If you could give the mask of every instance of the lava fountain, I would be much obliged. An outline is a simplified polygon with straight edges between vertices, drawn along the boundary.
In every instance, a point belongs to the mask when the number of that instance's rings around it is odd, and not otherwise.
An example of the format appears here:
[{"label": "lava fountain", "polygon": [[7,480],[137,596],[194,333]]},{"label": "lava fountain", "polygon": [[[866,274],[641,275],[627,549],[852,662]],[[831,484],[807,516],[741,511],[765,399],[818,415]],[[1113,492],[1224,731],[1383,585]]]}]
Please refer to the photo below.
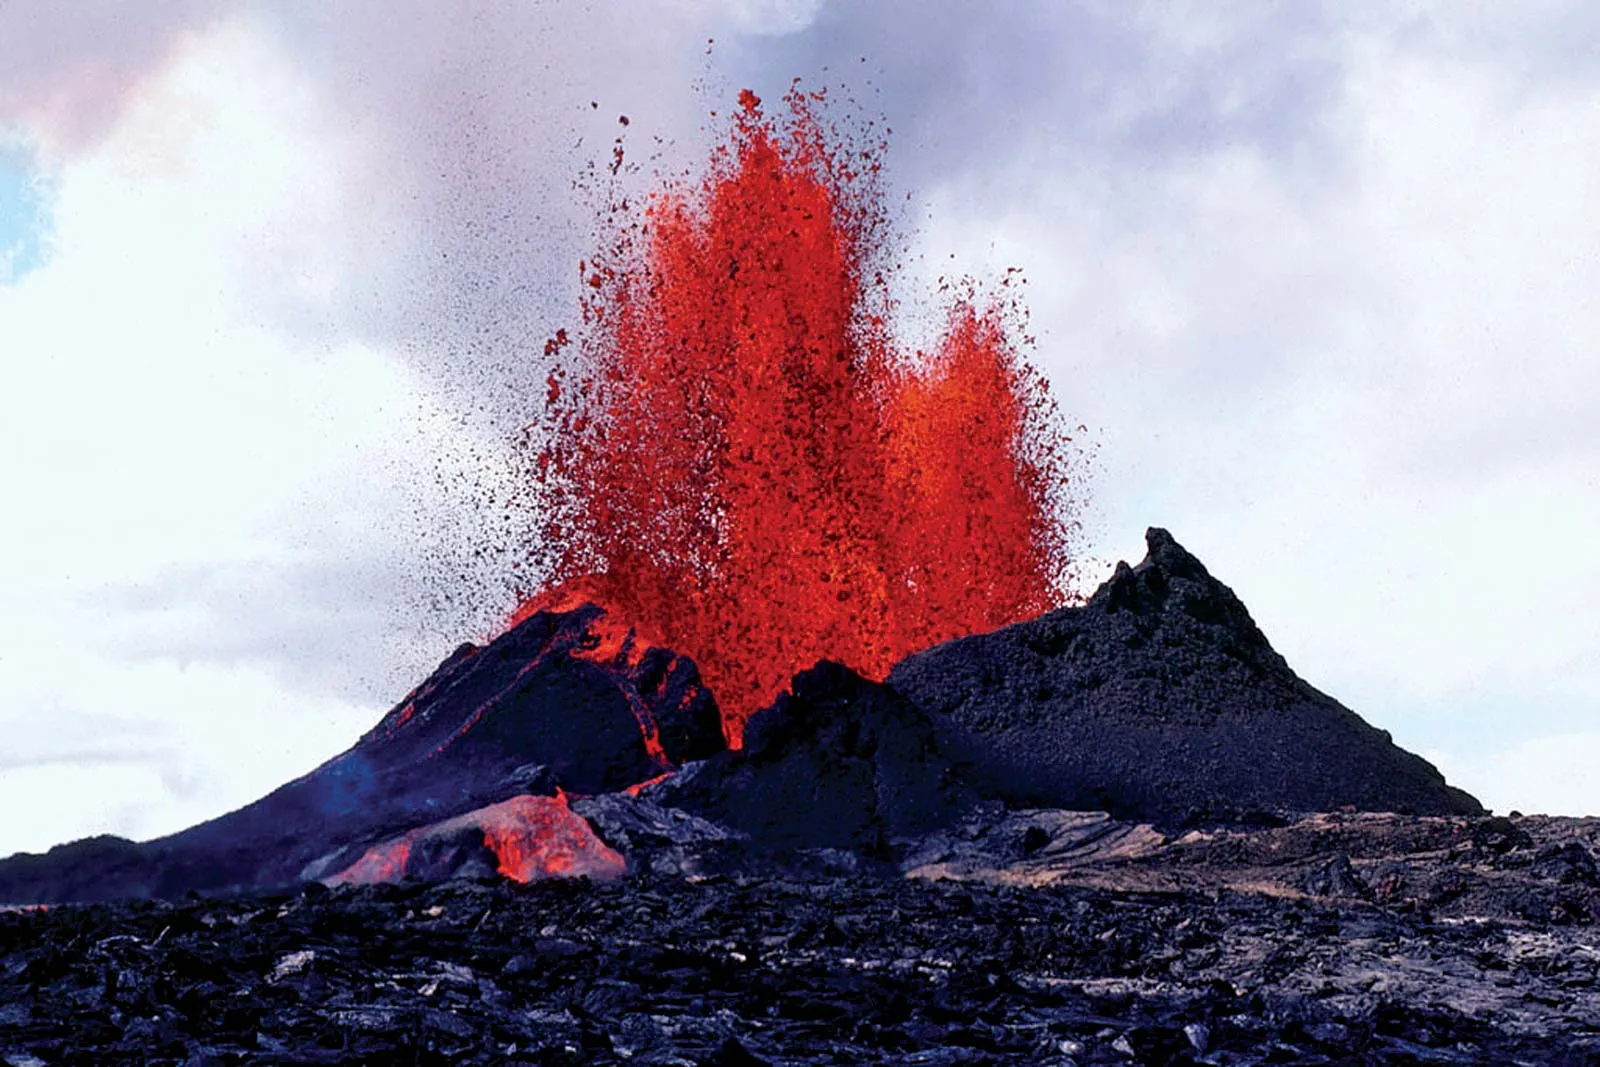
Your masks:
[{"label": "lava fountain", "polygon": [[582,330],[575,342],[563,331],[545,346],[555,365],[547,381],[545,418],[526,437],[541,510],[544,584],[519,607],[516,618],[578,599],[594,600],[631,625],[694,659],[722,709],[725,736],[737,747],[746,719],[780,692],[793,674],[827,657],[879,678],[906,653],[1033,616],[1062,603],[1074,522],[1066,490],[1079,456],[1042,378],[1020,354],[1022,310],[1008,276],[990,297],[973,284],[946,291],[947,332],[932,353],[903,353],[889,334],[891,236],[879,186],[882,146],[849,147],[818,117],[822,95],[793,88],[782,120],[769,119],[754,93],[743,92],[728,136],[699,182],[660,189],[637,211],[615,204],[607,217],[631,219],[582,270]]}]

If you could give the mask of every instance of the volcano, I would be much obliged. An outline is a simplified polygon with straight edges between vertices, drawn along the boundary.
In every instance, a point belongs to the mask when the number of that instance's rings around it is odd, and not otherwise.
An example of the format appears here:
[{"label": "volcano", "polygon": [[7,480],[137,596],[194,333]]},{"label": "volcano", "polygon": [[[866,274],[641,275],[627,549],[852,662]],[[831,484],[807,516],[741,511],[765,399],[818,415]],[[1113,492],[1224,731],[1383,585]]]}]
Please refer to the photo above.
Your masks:
[{"label": "volcano", "polygon": [[778,120],[747,90],[703,178],[605,206],[596,253],[580,265],[582,328],[550,337],[536,371],[544,401],[519,442],[527,476],[510,513],[534,516],[511,550],[519,604],[494,640],[461,646],[347,751],[242,809],[146,844],[106,836],[0,861],[0,1061],[14,1064],[319,1062],[507,1064],[1146,1063],[1600,1062],[1600,1000],[1592,924],[1600,921],[1600,820],[1491,817],[1430,765],[1294,674],[1231,591],[1163,529],[1084,604],[1069,607],[1080,451],[1034,368],[1014,270],[992,287],[941,280],[942,327],[925,353],[894,339],[897,252],[880,192],[881,143],[853,149],[822,121],[822,95],[794,87]]},{"label": "volcano", "polygon": [[796,674],[777,699],[748,719],[741,748],[725,747],[719,710],[693,663],[598,604],[553,604],[484,646],[463,646],[345,753],[241,810],[148,844],[103,837],[0,861],[0,901],[52,907],[0,907],[0,1058],[12,1063],[93,1062],[785,1063],[1586,1063],[1600,1053],[1593,928],[1600,919],[1600,820],[1489,816],[1427,764],[1294,675],[1231,592],[1163,530],[1149,531],[1147,559],[1115,573],[1085,605],[939,645],[901,660],[881,682],[829,660]]},{"label": "volcano", "polygon": [[[537,612],[485,646],[463,645],[349,750],[243,809],[147,844],[100,838],[0,863],[0,899],[27,903],[258,890],[313,880],[336,884],[496,874],[522,881],[565,875],[613,877],[647,861],[651,843],[738,842],[748,856],[827,848],[885,864],[983,806],[1088,810],[1165,826],[1284,818],[1335,809],[1472,816],[1483,809],[1429,765],[1293,674],[1231,591],[1162,529],[1150,530],[1146,560],[1117,570],[1086,604],[913,654],[877,682],[830,661],[797,674],[776,701],[750,719],[741,749],[726,749],[717,703],[689,658],[644,639],[633,625],[594,604]],[[569,796],[613,798],[600,807]]]}]

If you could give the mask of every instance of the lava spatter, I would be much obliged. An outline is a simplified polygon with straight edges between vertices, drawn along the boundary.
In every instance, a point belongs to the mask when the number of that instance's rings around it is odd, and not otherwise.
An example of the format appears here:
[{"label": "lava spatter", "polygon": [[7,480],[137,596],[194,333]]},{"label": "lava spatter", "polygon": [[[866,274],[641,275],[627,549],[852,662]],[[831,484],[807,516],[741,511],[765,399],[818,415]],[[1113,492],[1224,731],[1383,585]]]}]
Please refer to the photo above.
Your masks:
[{"label": "lava spatter", "polygon": [[540,540],[551,557],[547,588],[582,586],[589,598],[695,660],[721,708],[729,744],[739,745],[745,720],[783,689],[794,672],[830,658],[879,678],[900,658],[931,643],[1030,617],[1061,603],[1071,521],[1061,505],[1073,454],[1046,387],[1019,352],[1014,305],[966,295],[950,302],[948,333],[930,358],[901,354],[888,333],[888,228],[878,189],[882,145],[851,149],[817,117],[819,95],[791,90],[783,122],[768,118],[753,93],[743,92],[731,132],[698,185],[660,190],[605,251],[582,264],[584,329],[577,339],[559,333],[545,348],[556,364],[546,383],[547,420],[534,457],[545,521]]}]

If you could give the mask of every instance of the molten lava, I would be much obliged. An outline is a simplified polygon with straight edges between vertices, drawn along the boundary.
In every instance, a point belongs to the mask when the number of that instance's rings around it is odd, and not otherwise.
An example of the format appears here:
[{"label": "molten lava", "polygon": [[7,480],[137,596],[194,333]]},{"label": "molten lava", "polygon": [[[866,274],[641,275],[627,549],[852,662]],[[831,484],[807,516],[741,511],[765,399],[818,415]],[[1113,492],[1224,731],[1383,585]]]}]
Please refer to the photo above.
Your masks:
[{"label": "molten lava", "polygon": [[[742,92],[731,136],[698,186],[652,194],[640,226],[624,231],[608,253],[585,265],[584,331],[575,360],[562,360],[547,380],[548,433],[535,447],[551,559],[546,590],[523,603],[520,619],[581,587],[588,598],[695,660],[721,708],[729,744],[739,745],[745,719],[776,696],[795,672],[828,657],[879,678],[904,655],[939,641],[1031,617],[1060,603],[1070,523],[1061,508],[1072,441],[1061,430],[1043,380],[1024,362],[1013,339],[1015,306],[968,296],[951,302],[948,334],[931,358],[898,354],[887,332],[889,249],[877,185],[880,147],[847,151],[816,117],[817,95],[791,90],[787,122],[768,120],[753,93]],[[570,341],[563,331],[545,349],[561,357]]]},{"label": "molten lava", "polygon": [[484,850],[500,875],[521,882],[556,877],[616,878],[625,873],[626,860],[597,837],[587,822],[569,809],[565,794],[552,797],[523,795],[372,845],[353,864],[326,880],[330,884],[368,884],[399,881],[406,876],[426,877],[426,854],[444,849],[461,849],[467,841]]}]

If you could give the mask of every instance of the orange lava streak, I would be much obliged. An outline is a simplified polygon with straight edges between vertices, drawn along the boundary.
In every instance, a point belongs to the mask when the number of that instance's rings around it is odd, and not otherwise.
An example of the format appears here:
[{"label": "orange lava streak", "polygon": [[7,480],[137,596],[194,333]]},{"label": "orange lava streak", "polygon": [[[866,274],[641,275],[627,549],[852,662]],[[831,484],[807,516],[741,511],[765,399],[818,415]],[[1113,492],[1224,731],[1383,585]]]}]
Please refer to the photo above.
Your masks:
[{"label": "orange lava streak", "polygon": [[676,772],[667,772],[624,788],[623,793],[630,796],[637,797],[647,788],[673,777]]},{"label": "orange lava streak", "polygon": [[615,878],[626,873],[626,860],[598,839],[585,821],[570,811],[564,792],[555,798],[520,796],[479,812],[485,842],[498,858],[498,873],[521,883],[549,877]]},{"label": "orange lava streak", "polygon": [[327,880],[331,884],[362,885],[399,882],[404,876],[412,845],[410,836],[371,846],[355,863]]},{"label": "orange lava streak", "polygon": [[484,845],[496,856],[498,873],[520,882],[556,877],[616,878],[626,873],[626,860],[597,837],[587,822],[570,810],[564,791],[553,797],[521,795],[371,846],[353,864],[325,880],[329,884],[370,884],[397,881],[416,871],[409,869],[420,846],[471,827],[481,832]]},{"label": "orange lava streak", "polygon": [[[794,91],[782,126],[765,118],[755,95],[742,92],[730,143],[716,153],[700,186],[652,195],[640,229],[582,268],[587,283],[581,351],[550,374],[547,396],[553,434],[535,457],[548,506],[544,542],[559,549],[550,582],[563,590],[580,583],[589,598],[695,660],[721,708],[729,744],[738,746],[746,718],[782,690],[793,673],[828,657],[880,678],[902,656],[938,641],[1020,620],[1061,603],[1068,526],[1057,505],[1069,457],[1041,378],[1024,363],[1010,334],[1014,307],[957,298],[949,310],[949,336],[923,364],[896,353],[884,326],[889,300],[883,275],[884,216],[876,197],[877,151],[836,150],[812,110],[818,97]],[[562,333],[545,348],[554,357],[569,343]]]}]

